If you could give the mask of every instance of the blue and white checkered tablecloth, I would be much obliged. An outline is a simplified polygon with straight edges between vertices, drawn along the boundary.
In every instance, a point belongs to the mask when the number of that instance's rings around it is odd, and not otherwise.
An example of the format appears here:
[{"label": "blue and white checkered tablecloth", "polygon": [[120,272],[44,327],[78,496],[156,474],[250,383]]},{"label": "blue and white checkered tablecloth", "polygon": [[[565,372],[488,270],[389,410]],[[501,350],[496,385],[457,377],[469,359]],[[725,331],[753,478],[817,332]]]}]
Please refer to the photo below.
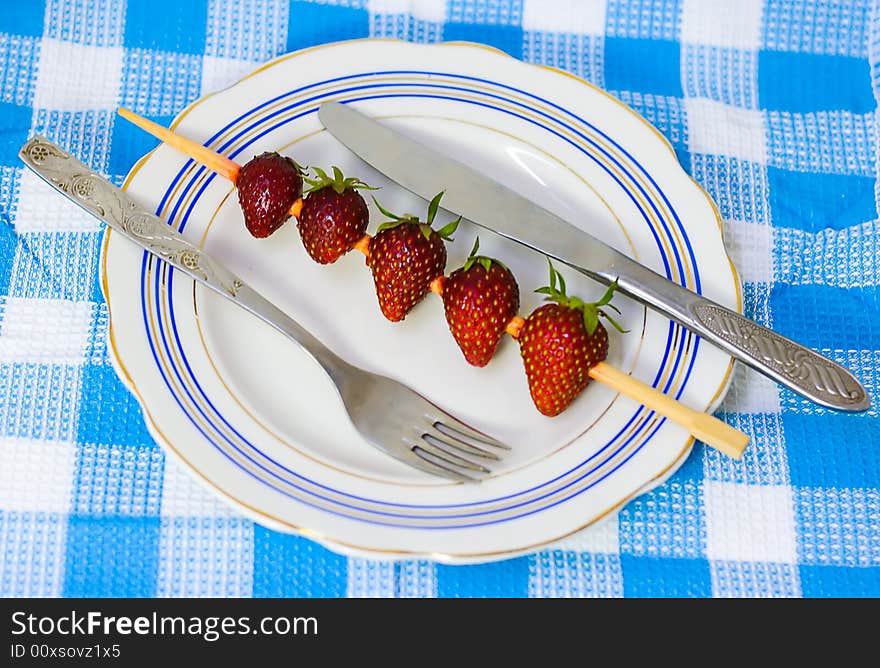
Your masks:
[{"label": "blue and white checkered tablecloth", "polygon": [[[878,94],[880,90],[880,2],[849,0],[345,0],[326,2],[274,0],[19,0],[0,8],[0,596],[837,596],[880,596],[880,263]],[[445,566],[423,561],[389,563],[340,556],[304,538],[269,531],[216,501],[154,443],[143,425],[141,411],[111,368],[105,341],[108,317],[97,281],[100,228],[24,174],[16,151],[31,134],[44,133],[119,183],[137,158],[155,145],[147,135],[118,120],[114,109],[121,104],[164,124],[196,98],[226,86],[271,57],[313,44],[367,36],[392,36],[414,41],[467,40],[489,43],[527,61],[560,67],[603,87],[645,116],[672,142],[683,165],[712,195],[722,212],[727,243],[744,281],[746,314],[850,366],[868,386],[875,406],[866,415],[841,415],[819,408],[741,368],[718,415],[753,436],[744,461],[735,463],[698,444],[689,460],[668,482],[581,535],[532,556],[477,566]]]}]

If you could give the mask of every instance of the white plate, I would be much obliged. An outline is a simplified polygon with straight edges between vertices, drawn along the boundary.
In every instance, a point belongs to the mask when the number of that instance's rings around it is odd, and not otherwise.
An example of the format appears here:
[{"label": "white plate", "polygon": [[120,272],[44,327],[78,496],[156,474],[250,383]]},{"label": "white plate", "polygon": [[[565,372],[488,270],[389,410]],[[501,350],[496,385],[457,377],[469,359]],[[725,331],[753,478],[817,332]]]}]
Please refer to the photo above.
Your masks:
[{"label": "white plate", "polygon": [[[127,189],[355,364],[402,380],[463,419],[508,441],[515,449],[489,480],[477,485],[450,484],[410,469],[366,445],[349,422],[329,380],[306,354],[264,325],[108,231],[102,261],[103,285],[111,313],[111,344],[120,375],[139,398],[153,436],[221,496],[260,523],[279,530],[300,532],[340,551],[388,558],[418,556],[456,562],[490,560],[530,551],[583,528],[673,472],[689,453],[692,442],[685,430],[595,382],[561,417],[546,419],[532,407],[517,345],[508,338],[488,368],[468,367],[449,334],[438,298],[431,294],[400,324],[382,318],[362,256],[353,252],[328,268],[309,261],[292,221],[264,241],[247,235],[232,185],[164,145],[138,162],[127,179]],[[263,150],[280,150],[305,165],[336,166],[383,189],[375,195],[391,210],[423,212],[426,206],[359,161],[322,128],[315,113],[321,101],[342,100],[495,176],[521,192],[671,278],[730,307],[741,310],[739,282],[724,249],[717,212],[706,194],[681,170],[668,143],[646,121],[602,91],[564,73],[527,65],[485,47],[463,44],[425,46],[366,39],[309,49],[274,60],[231,88],[194,103],[177,118],[175,129],[243,163]],[[732,358],[620,295],[616,301],[629,334],[612,334],[610,362],[701,410],[717,406],[729,381]],[[524,315],[541,303],[533,290],[547,283],[545,259],[483,231],[480,248],[506,262],[520,280]],[[448,271],[460,266],[472,245],[477,229],[463,224],[449,250]],[[566,270],[569,293],[595,299],[604,288]],[[382,219],[371,203],[372,229]]]}]

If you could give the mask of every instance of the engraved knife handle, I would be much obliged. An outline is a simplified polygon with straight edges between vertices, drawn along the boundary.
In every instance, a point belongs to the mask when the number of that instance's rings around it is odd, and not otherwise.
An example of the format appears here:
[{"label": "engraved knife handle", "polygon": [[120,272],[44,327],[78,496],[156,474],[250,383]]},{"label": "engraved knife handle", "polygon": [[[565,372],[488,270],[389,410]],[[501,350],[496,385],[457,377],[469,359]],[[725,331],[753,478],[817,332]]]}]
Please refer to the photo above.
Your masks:
[{"label": "engraved knife handle", "polygon": [[780,382],[824,405],[841,410],[858,411],[866,410],[870,404],[867,392],[848,370],[814,351],[762,326],[739,314],[708,302],[699,302],[693,305],[694,316],[707,330],[732,346],[748,352],[754,360],[752,364]]},{"label": "engraved knife handle", "polygon": [[19,156],[26,165],[56,190],[127,238],[215,292],[238,304],[305,348],[335,380],[351,369],[350,365],[333,353],[308,331],[212,258],[198,246],[188,241],[168,223],[139,204],[126,192],[109,182],[45,137],[35,136],[20,149]]},{"label": "engraved knife handle", "polygon": [[610,270],[601,272],[584,272],[606,282],[618,278],[621,291],[661,312],[753,368],[799,394],[821,405],[837,410],[855,412],[866,411],[870,406],[870,397],[858,379],[845,367],[796,342],[781,335],[727,308],[663,278],[651,270],[621,255],[610,263]]}]

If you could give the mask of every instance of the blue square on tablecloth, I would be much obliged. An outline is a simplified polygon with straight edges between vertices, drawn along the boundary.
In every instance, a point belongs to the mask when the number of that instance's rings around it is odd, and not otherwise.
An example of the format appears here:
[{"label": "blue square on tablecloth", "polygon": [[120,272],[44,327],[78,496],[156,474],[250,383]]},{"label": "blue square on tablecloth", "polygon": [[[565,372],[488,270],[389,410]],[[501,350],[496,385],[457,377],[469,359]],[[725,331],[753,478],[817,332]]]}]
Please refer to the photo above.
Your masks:
[{"label": "blue square on tablecloth", "polygon": [[688,138],[687,115],[683,100],[677,97],[650,93],[645,95],[637,91],[617,90],[614,95],[642,116],[672,144],[677,158],[684,170],[691,172],[691,158],[688,148]]},{"label": "blue square on tablecloth", "polygon": [[[880,306],[880,290],[875,286],[844,288],[817,283],[796,285],[776,283],[771,289],[769,304],[774,330],[813,349],[849,350],[857,343],[869,346],[876,342],[871,339]],[[817,274],[836,274],[838,267],[824,267],[821,259],[815,258],[809,263],[817,269]],[[862,314],[861,318],[853,319],[852,314]]]},{"label": "blue square on tablecloth", "polygon": [[443,41],[460,41],[480,43],[489,45],[501,50],[516,58],[522,58],[524,34],[522,28],[518,25],[487,24],[458,22],[450,22],[443,25]]},{"label": "blue square on tablecloth", "polygon": [[287,35],[287,52],[295,51],[306,47],[343,40],[368,37],[370,33],[369,26],[369,14],[365,9],[297,1],[292,1],[290,5]]},{"label": "blue square on tablecloth", "polygon": [[836,109],[845,109],[854,113],[865,113],[873,110],[876,105],[872,89],[870,67],[866,59],[846,56],[797,53],[778,51],[760,51],[758,65],[759,106],[767,109],[794,112],[811,112]]},{"label": "blue square on tablecloth", "polygon": [[699,469],[700,459],[698,452],[687,465],[694,468],[684,470],[680,479],[677,472],[665,484],[637,497],[620,509],[618,517],[618,540],[620,552],[633,556],[658,556],[688,559],[704,558],[706,553],[706,522],[702,481],[692,479],[689,475],[693,469]]},{"label": "blue square on tablecloth", "polygon": [[200,55],[131,49],[126,49],[123,54],[119,104],[141,115],[171,116],[180,112],[190,103],[199,97],[202,83],[203,59]]},{"label": "blue square on tablecloth", "polygon": [[769,187],[766,166],[746,160],[724,156],[696,153],[691,158],[692,175],[711,196],[717,205],[723,218],[762,224],[769,223],[766,201]]},{"label": "blue square on tablecloth", "polygon": [[855,567],[825,566],[799,566],[802,596],[813,598],[825,597],[836,598],[857,598],[862,597],[875,598],[880,590],[880,567],[876,566],[863,568]]},{"label": "blue square on tablecloth", "polygon": [[64,579],[63,596],[68,597],[155,597],[159,563],[160,519],[156,517],[143,518],[113,517],[85,517],[71,516],[68,522],[66,542],[67,549],[64,567]]},{"label": "blue square on tablecloth", "polygon": [[797,533],[797,559],[801,565],[860,567],[880,564],[876,558],[880,551],[880,533],[876,530],[880,519],[880,506],[878,502],[878,489],[869,487],[800,487],[792,487]]},{"label": "blue square on tablecloth", "polygon": [[76,437],[78,443],[105,444],[157,447],[146,427],[140,406],[133,394],[123,385],[113,368],[108,364],[85,364],[82,368],[78,425]]},{"label": "blue square on tablecloth", "polygon": [[675,97],[681,97],[683,93],[681,78],[681,54],[680,45],[674,41],[605,37],[605,88],[615,91],[635,91]]},{"label": "blue square on tablecloth", "polygon": [[493,562],[464,567],[439,564],[436,567],[437,597],[461,598],[511,597],[528,597],[530,564],[535,557],[531,556],[497,562]]},{"label": "blue square on tablecloth", "polygon": [[162,450],[154,446],[105,445],[89,443],[77,445],[75,473],[71,502],[71,513],[83,516],[160,516],[165,460]]},{"label": "blue square on tablecloth", "polygon": [[318,598],[341,597],[346,594],[347,559],[306,538],[274,531],[254,524],[253,597],[275,597]]},{"label": "blue square on tablecloth", "polygon": [[2,132],[0,132],[0,165],[17,167],[22,165],[18,155],[19,150],[31,134],[31,128],[33,116],[33,109],[12,103],[0,102],[0,116],[3,120]]},{"label": "blue square on tablecloth", "polygon": [[763,0],[762,31],[762,43],[765,48],[783,51],[817,53],[866,54],[870,38],[873,0]]},{"label": "blue square on tablecloth", "polygon": [[622,553],[621,558],[624,595],[628,597],[674,598],[687,597],[709,597],[712,593],[711,576],[709,562],[704,559],[638,557]]},{"label": "blue square on tablecloth", "polygon": [[785,437],[791,484],[797,487],[880,488],[880,450],[875,446],[880,440],[880,420],[869,415],[837,413],[828,411],[797,413],[787,409],[782,415],[783,430]]},{"label": "blue square on tablecloth", "polygon": [[45,6],[44,0],[19,0],[14,2],[6,2],[0,13],[0,33],[19,35],[42,36],[44,28]]},{"label": "blue square on tablecloth", "polygon": [[63,582],[62,566],[65,556],[65,535],[67,524],[67,515],[61,512],[31,511],[0,509],[0,561],[4,566],[0,571],[0,591],[4,598],[23,597],[56,597],[61,595]]},{"label": "blue square on tablecloth", "polygon": [[110,148],[109,144],[112,121],[115,112],[110,110],[91,110],[69,111],[37,108],[32,122],[33,134],[41,134],[54,141],[91,168],[99,172],[105,171]]},{"label": "blue square on tablecloth", "polygon": [[[89,300],[96,282],[98,259],[100,252],[100,232],[20,232],[21,243],[9,284],[9,293],[19,297],[46,299],[66,299],[76,301]],[[62,201],[63,207],[76,207],[71,203]],[[71,262],[71,258],[76,258],[76,262]],[[21,215],[19,210],[15,216]]]},{"label": "blue square on tablecloth", "polygon": [[26,361],[0,363],[0,366],[0,417],[0,436],[71,442],[75,437],[77,401],[79,387],[79,366],[74,364],[37,363]]},{"label": "blue square on tablecloth", "polygon": [[204,52],[207,32],[207,3],[181,3],[177,0],[127,0],[125,31],[123,43],[126,48],[137,49],[145,49],[200,54]]},{"label": "blue square on tablecloth", "polygon": [[682,0],[607,0],[605,33],[610,36],[644,39],[678,40],[681,32]]},{"label": "blue square on tablecloth", "polygon": [[[113,125],[108,170],[110,174],[119,176],[126,175],[140,157],[157,147],[160,142],[150,135],[123,118],[117,116]],[[173,116],[145,116],[163,126],[168,127],[173,120]]]},{"label": "blue square on tablecloth", "polygon": [[865,222],[874,220],[878,217],[875,194],[875,178],[866,176],[801,172],[768,167],[767,171],[773,226],[798,229],[814,233],[826,228],[840,230]]},{"label": "blue square on tablecloth", "polygon": [[40,55],[40,38],[16,36],[0,39],[0,102],[14,103],[26,107],[32,106],[37,82],[38,67]]},{"label": "blue square on tablecloth", "polygon": [[498,25],[517,25],[522,22],[523,8],[523,0],[448,0],[446,10],[446,18],[448,22],[465,22]]},{"label": "blue square on tablecloth", "polygon": [[9,291],[10,280],[18,239],[12,227],[9,223],[8,213],[5,209],[6,204],[0,204],[0,215],[4,219],[0,223],[0,294],[7,295]]}]

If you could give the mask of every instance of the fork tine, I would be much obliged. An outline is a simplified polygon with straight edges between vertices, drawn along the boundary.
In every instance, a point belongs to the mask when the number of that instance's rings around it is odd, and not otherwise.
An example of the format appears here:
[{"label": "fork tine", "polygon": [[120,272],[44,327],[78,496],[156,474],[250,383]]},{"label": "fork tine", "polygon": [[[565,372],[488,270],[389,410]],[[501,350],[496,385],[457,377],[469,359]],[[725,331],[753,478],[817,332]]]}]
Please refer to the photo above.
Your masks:
[{"label": "fork tine", "polygon": [[423,471],[434,476],[440,476],[458,482],[475,482],[476,479],[450,467],[443,465],[437,461],[426,456],[425,453],[419,451],[419,446],[407,442],[408,449],[405,457],[399,455],[396,457],[408,465]]},{"label": "fork tine", "polygon": [[448,414],[444,413],[442,418],[433,418],[429,417],[433,422],[433,426],[450,437],[456,438],[460,441],[464,437],[483,444],[506,450],[511,450],[509,446],[480,432],[475,430]]},{"label": "fork tine", "polygon": [[499,455],[474,445],[438,429],[434,427],[432,432],[422,435],[426,439],[430,438],[437,441],[445,446],[459,452],[486,459],[500,461]]},{"label": "fork tine", "polygon": [[416,447],[424,450],[437,458],[442,460],[446,465],[461,468],[480,473],[488,474],[492,472],[480,464],[471,461],[459,455],[444,448],[441,442],[433,442],[426,439],[423,434],[422,441]]},{"label": "fork tine", "polygon": [[443,460],[435,456],[420,446],[415,445],[410,449],[415,458],[410,464],[427,472],[460,482],[469,482],[467,483],[479,482],[479,478],[469,476],[450,466]]}]

